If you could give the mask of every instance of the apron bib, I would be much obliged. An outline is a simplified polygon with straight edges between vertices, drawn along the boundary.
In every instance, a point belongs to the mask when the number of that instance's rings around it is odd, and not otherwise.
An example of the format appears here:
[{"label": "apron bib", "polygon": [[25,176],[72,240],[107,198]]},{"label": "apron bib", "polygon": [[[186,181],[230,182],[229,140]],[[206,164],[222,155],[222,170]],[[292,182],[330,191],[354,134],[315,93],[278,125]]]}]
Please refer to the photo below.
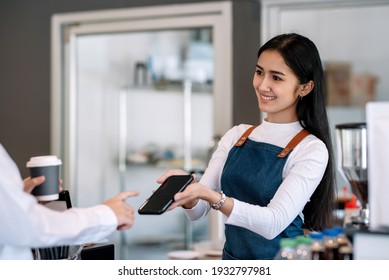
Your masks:
[{"label": "apron bib", "polygon": [[[246,131],[230,151],[223,170],[221,180],[222,191],[228,196],[244,202],[265,207],[268,205],[282,182],[282,172],[290,152],[303,138],[310,133],[305,130],[300,131],[289,143],[285,148],[266,143],[251,141],[248,136],[256,126],[252,126]],[[253,259],[273,259],[279,249],[279,243],[281,238],[292,238],[303,234],[302,226],[303,222],[300,216],[297,216],[288,227],[275,238],[271,240],[266,239],[259,235],[247,229],[232,225],[225,224],[225,231],[226,241],[224,246],[222,259],[229,260],[240,259],[244,260]]]}]

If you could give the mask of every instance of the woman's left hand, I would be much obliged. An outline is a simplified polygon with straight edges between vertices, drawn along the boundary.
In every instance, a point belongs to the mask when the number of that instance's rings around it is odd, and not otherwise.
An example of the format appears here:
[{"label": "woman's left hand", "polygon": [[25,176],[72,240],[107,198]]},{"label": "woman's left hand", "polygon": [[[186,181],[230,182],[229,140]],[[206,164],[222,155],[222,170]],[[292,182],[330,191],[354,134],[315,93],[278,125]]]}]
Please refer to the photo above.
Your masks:
[{"label": "woman's left hand", "polygon": [[[169,170],[162,175],[157,179],[157,183],[161,184],[169,177],[173,175],[188,175],[188,173],[181,169],[171,169],[173,170]],[[193,174],[192,175],[194,179],[193,182],[196,182],[197,180],[196,176],[197,175]]]}]

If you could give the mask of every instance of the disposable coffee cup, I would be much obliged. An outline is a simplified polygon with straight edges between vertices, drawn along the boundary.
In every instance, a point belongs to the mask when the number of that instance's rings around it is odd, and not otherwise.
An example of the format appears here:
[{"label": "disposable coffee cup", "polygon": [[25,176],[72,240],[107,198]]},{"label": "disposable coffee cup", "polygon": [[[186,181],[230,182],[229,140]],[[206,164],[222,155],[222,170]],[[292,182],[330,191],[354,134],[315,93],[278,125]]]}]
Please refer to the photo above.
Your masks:
[{"label": "disposable coffee cup", "polygon": [[60,181],[59,172],[59,168],[61,164],[62,166],[62,161],[53,155],[43,156],[31,157],[26,166],[29,168],[31,178],[42,176],[45,176],[45,180],[42,184],[37,186],[33,189],[32,194],[40,201],[48,201],[57,200],[59,197],[59,179]]}]

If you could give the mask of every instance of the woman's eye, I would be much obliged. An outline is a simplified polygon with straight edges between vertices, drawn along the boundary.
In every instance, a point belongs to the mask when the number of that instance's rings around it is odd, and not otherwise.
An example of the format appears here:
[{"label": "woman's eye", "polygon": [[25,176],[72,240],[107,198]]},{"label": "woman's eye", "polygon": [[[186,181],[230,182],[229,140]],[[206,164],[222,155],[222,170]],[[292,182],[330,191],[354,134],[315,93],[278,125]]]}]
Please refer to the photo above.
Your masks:
[{"label": "woman's eye", "polygon": [[277,81],[281,81],[282,79],[281,78],[277,76],[273,76],[273,80]]},{"label": "woman's eye", "polygon": [[256,70],[256,74],[258,75],[262,75],[264,73],[260,70]]}]

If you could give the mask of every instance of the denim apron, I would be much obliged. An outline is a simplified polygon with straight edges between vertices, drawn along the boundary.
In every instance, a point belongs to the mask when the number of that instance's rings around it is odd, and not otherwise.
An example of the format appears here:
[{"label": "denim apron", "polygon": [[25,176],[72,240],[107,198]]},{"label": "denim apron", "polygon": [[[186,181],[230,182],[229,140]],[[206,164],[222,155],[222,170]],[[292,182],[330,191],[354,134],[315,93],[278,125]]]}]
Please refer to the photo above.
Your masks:
[{"label": "denim apron", "polygon": [[[282,172],[290,152],[303,138],[310,133],[305,130],[300,131],[289,143],[285,148],[266,143],[251,141],[248,137],[251,132],[255,127],[250,127],[242,136],[230,151],[223,170],[221,180],[222,191],[228,196],[254,205],[267,206],[279,187],[282,181]],[[273,259],[279,249],[280,238],[292,238],[303,234],[302,226],[303,222],[300,216],[297,216],[288,227],[272,240],[269,240],[247,229],[232,225],[225,224],[225,233],[226,241],[224,245],[222,260],[234,260],[239,259],[243,260],[256,259]]]}]

